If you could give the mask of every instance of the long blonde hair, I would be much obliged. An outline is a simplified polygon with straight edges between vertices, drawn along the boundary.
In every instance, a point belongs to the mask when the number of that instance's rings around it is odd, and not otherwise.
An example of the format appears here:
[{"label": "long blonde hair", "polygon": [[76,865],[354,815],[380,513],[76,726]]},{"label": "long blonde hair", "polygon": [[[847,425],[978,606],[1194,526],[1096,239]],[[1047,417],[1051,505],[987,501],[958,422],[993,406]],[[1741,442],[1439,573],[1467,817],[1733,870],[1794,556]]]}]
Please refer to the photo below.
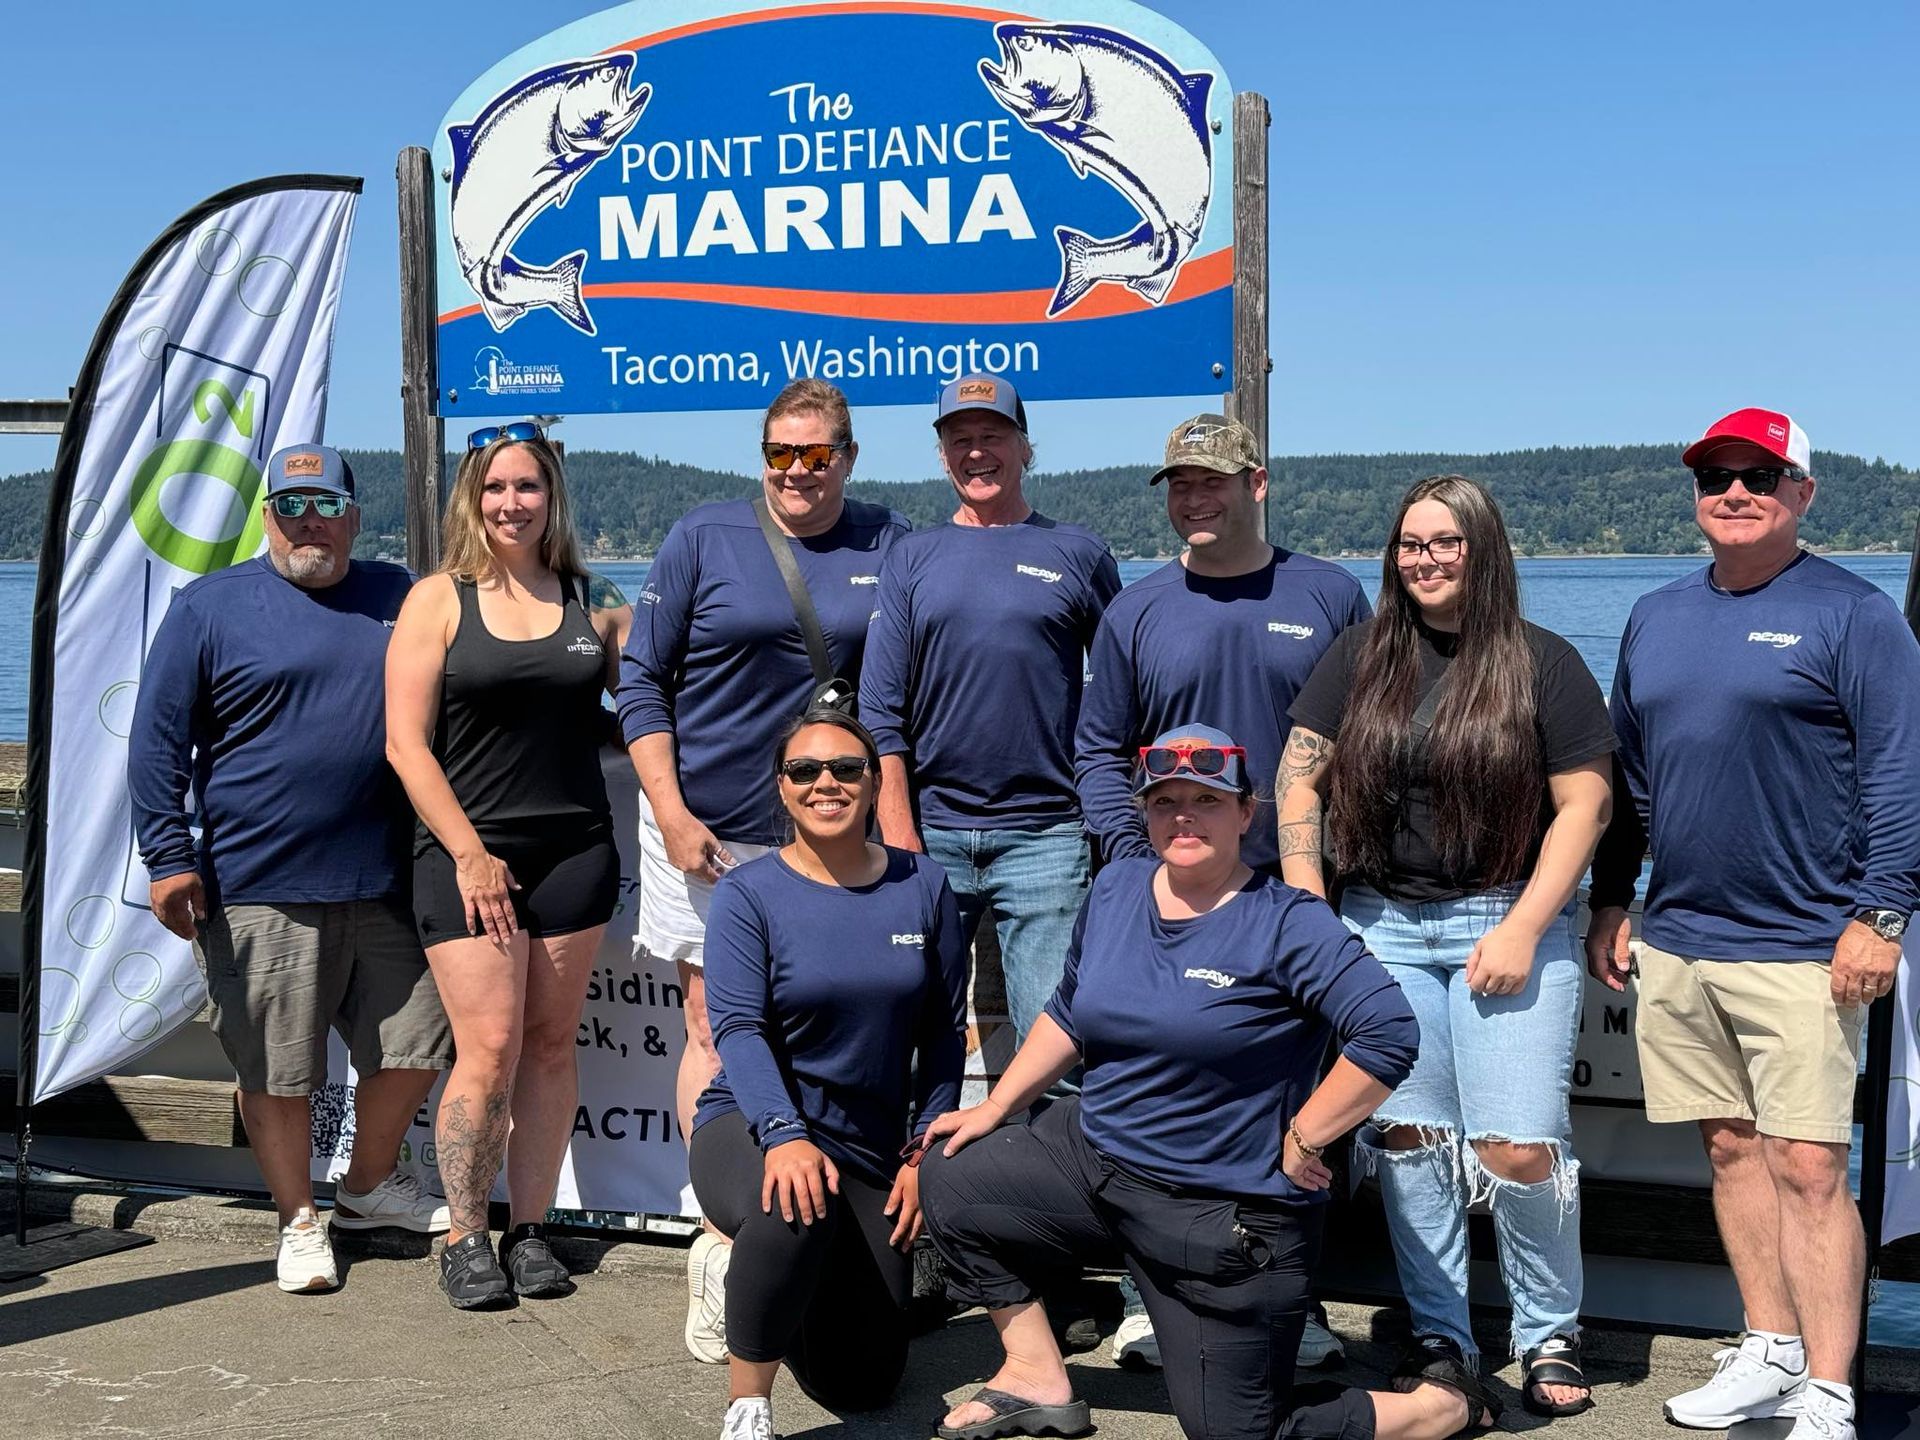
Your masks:
[{"label": "long blonde hair", "polygon": [[481,520],[480,501],[486,478],[496,457],[509,446],[522,446],[534,457],[549,490],[546,527],[541,540],[541,561],[558,576],[586,574],[559,457],[545,440],[518,441],[502,437],[477,450],[469,450],[460,462],[444,514],[441,571],[463,581],[475,583],[496,578],[496,563]]}]

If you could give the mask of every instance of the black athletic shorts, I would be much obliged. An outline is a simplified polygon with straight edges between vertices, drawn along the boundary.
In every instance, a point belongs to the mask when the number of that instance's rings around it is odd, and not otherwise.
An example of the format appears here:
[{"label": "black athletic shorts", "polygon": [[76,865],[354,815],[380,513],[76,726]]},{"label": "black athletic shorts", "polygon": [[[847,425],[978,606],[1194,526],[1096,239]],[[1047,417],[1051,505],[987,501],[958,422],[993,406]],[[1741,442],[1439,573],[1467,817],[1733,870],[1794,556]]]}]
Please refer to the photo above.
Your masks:
[{"label": "black athletic shorts", "polygon": [[[621,875],[618,852],[610,833],[591,830],[566,842],[531,845],[488,844],[489,852],[504,861],[520,888],[509,892],[517,925],[533,937],[561,936],[608,923],[617,907]],[[422,841],[416,848],[413,881],[414,914],[423,947],[476,934],[462,904],[453,857],[436,842]]]}]

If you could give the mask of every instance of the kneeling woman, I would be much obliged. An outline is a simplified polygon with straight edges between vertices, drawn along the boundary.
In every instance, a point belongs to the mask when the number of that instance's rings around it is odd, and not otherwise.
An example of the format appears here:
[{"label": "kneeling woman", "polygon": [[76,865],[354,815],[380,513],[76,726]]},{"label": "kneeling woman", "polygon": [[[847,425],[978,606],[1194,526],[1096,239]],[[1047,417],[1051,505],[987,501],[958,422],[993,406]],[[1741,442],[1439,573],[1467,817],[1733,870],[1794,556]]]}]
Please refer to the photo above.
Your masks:
[{"label": "kneeling woman", "polygon": [[708,1007],[722,1069],[697,1103],[690,1173],[703,1213],[734,1242],[725,1302],[732,1389],[722,1440],[772,1440],[770,1386],[783,1360],[805,1392],[830,1409],[870,1409],[885,1403],[904,1372],[911,1269],[908,1252],[921,1227],[917,1167],[902,1161],[932,1118],[957,1104],[964,1057],[966,969],[956,904],[942,868],[918,855],[865,840],[880,776],[875,742],[859,723],[831,709],[803,715],[779,745],[775,782],[795,835],[789,845],[729,872],[715,888],[705,944]]},{"label": "kneeling woman", "polygon": [[[1189,724],[1143,748],[1135,790],[1157,858],[1117,861],[1101,871],[1079,918],[1060,987],[986,1102],[930,1125],[921,1196],[954,1300],[987,1307],[1006,1348],[1006,1364],[977,1396],[954,1409],[937,1433],[952,1440],[1088,1430],[1088,1407],[1076,1399],[1036,1294],[1082,1265],[1123,1261],[1141,1291],[1161,1346],[1168,1391],[1187,1437],[1446,1435],[1466,1420],[1469,1400],[1484,1414],[1484,1394],[1464,1370],[1405,1395],[1345,1392],[1323,1405],[1295,1409],[1289,1398],[1330,1180],[1320,1151],[1384,1102],[1414,1062],[1417,1028],[1398,987],[1321,901],[1249,869],[1239,855],[1254,810],[1243,750],[1219,730]],[[1021,1125],[1004,1123],[1082,1060],[1084,1091]],[[1327,1077],[1314,1087],[1330,1033],[1342,1052]]]}]

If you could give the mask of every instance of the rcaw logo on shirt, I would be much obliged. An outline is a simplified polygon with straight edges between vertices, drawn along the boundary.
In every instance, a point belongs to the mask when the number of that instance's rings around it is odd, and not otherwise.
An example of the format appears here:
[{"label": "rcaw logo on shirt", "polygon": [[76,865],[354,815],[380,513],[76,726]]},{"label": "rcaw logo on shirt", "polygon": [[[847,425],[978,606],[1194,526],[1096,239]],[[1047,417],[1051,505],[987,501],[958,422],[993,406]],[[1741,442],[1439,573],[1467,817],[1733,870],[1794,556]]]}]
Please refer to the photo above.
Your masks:
[{"label": "rcaw logo on shirt", "polygon": [[1787,648],[1800,643],[1802,635],[1769,631],[1752,631],[1747,638],[1749,642],[1770,644],[1775,648]]},{"label": "rcaw logo on shirt", "polygon": [[1309,639],[1315,634],[1313,627],[1274,621],[1269,621],[1267,627],[1268,632],[1287,635],[1297,639]]},{"label": "rcaw logo on shirt", "polygon": [[1050,584],[1059,582],[1062,577],[1060,573],[1025,564],[1016,564],[1016,573],[1040,579]]},{"label": "rcaw logo on shirt", "polygon": [[920,947],[925,945],[925,933],[896,933],[891,936],[891,944],[897,946],[909,946]]},{"label": "rcaw logo on shirt", "polygon": [[1204,980],[1212,989],[1224,989],[1232,986],[1237,978],[1212,969],[1190,968],[1184,972],[1183,978]]}]

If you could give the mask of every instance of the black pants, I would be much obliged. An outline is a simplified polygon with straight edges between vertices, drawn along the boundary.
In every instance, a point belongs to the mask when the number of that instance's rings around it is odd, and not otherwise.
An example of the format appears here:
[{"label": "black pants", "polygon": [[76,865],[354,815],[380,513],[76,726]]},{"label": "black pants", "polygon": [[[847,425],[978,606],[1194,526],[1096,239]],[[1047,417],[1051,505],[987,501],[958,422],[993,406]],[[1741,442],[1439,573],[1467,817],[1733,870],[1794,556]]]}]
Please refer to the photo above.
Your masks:
[{"label": "black pants", "polygon": [[831,1410],[866,1410],[886,1404],[904,1372],[907,1353],[906,1309],[911,1295],[911,1259],[888,1243],[895,1222],[881,1213],[891,1190],[840,1167],[840,1194],[827,1196],[826,1214],[808,1226],[761,1210],[765,1161],[738,1113],[717,1117],[696,1129],[690,1148],[690,1176],[704,1215],[735,1243],[727,1275],[726,1335],[729,1352],[755,1364],[783,1359],[804,1393]]},{"label": "black pants", "polygon": [[1081,1268],[1123,1262],[1140,1289],[1159,1344],[1168,1391],[1183,1431],[1192,1440],[1273,1440],[1277,1436],[1365,1440],[1373,1434],[1371,1402],[1359,1391],[1296,1410],[1289,1402],[1295,1362],[1309,1304],[1309,1275],[1318,1253],[1325,1212],[1319,1207],[1266,1206],[1173,1191],[1121,1171],[1085,1141],[1078,1099],[1055,1102],[1029,1124],[1003,1127],[948,1160],[931,1150],[922,1171],[921,1200],[931,1235],[946,1265],[951,1298],[995,1309],[1025,1301]]}]

